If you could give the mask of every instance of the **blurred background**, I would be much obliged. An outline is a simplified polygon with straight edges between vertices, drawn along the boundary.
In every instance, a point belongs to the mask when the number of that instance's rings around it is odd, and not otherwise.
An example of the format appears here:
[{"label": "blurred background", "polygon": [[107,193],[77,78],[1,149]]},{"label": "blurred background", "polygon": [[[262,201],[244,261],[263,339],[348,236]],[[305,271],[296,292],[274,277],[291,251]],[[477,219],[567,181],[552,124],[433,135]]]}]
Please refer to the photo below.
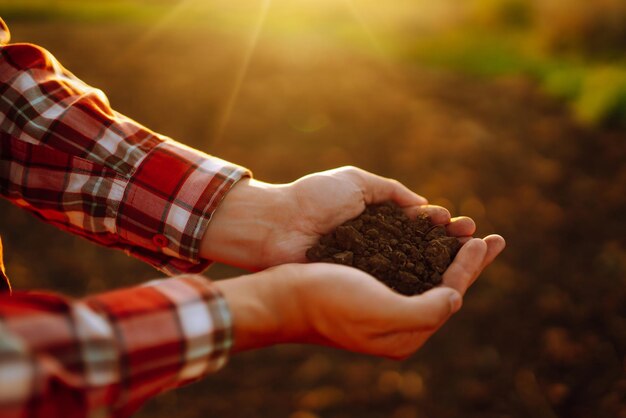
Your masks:
[{"label": "blurred background", "polygon": [[[197,384],[154,399],[138,413],[137,417],[282,417],[295,418],[384,417],[401,418],[626,417],[626,3],[622,0],[397,0],[386,2],[370,0],[0,0],[0,14],[11,28],[14,42],[32,42],[46,47],[77,76],[107,93],[115,109],[174,139],[252,169],[259,180],[285,183],[310,172],[351,164],[399,180],[454,213],[475,217],[481,236],[495,231],[507,237],[508,249],[466,296],[464,309],[408,361],[396,362],[319,347],[283,346],[237,355],[224,370]],[[17,289],[46,288],[76,296],[139,283],[160,274],[142,263],[58,231],[0,201],[0,233],[4,238],[8,271]],[[241,273],[216,264],[206,274],[217,279]]]}]

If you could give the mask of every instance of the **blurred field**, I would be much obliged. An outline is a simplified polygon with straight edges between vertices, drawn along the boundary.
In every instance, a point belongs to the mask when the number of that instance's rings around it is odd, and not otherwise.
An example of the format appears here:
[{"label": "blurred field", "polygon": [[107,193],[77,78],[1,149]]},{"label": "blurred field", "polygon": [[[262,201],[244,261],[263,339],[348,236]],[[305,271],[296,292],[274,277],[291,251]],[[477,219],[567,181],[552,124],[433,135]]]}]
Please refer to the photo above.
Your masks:
[{"label": "blurred field", "polygon": [[[401,418],[626,417],[626,133],[620,126],[619,106],[611,105],[617,116],[586,123],[577,112],[578,92],[568,101],[546,91],[549,77],[559,87],[569,80],[551,70],[540,76],[520,69],[537,57],[571,71],[570,60],[578,62],[582,81],[600,66],[618,79],[624,60],[619,26],[603,42],[608,52],[584,41],[568,41],[567,29],[550,25],[530,31],[525,8],[512,2],[467,2],[465,8],[404,1],[378,8],[375,2],[278,1],[273,4],[235,101],[231,98],[261,3],[214,1],[199,10],[166,2],[81,2],[0,2],[0,10],[13,32],[14,41],[29,41],[45,46],[79,77],[107,92],[114,108],[177,140],[248,167],[263,181],[286,182],[313,171],[351,164],[397,179],[454,212],[475,217],[481,235],[497,231],[507,237],[508,249],[469,293],[463,310],[412,359],[399,363],[317,347],[284,346],[236,356],[222,372],[196,384],[153,400],[137,416],[142,417],[388,417]],[[46,226],[2,201],[0,232],[5,242],[8,271],[17,289],[48,288],[78,296],[136,283],[157,276],[154,270],[119,253],[99,248]],[[214,279],[239,273],[217,265],[207,273]],[[541,47],[527,52],[527,29]],[[619,86],[618,82],[596,75],[598,85]],[[489,51],[482,56],[470,53],[474,47]]]}]

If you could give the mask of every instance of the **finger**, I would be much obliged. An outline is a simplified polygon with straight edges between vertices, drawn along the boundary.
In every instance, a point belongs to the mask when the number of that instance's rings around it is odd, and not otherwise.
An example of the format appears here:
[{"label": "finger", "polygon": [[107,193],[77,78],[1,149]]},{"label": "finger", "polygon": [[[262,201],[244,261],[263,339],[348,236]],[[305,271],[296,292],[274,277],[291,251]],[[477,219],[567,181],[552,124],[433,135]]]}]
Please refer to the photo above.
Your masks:
[{"label": "finger", "polygon": [[451,222],[451,217],[450,213],[446,208],[436,205],[423,205],[421,206],[414,206],[405,208],[405,213],[409,218],[414,219],[419,214],[424,214],[428,215],[433,223],[439,225],[446,225]]},{"label": "finger", "polygon": [[465,292],[481,271],[487,252],[487,243],[481,239],[475,238],[469,241],[462,247],[452,263],[443,275],[443,281],[444,285],[452,288],[464,295]]},{"label": "finger", "polygon": [[486,243],[488,248],[487,253],[484,259],[482,268],[483,269],[493,262],[496,257],[504,250],[506,246],[506,242],[502,236],[493,234],[488,236],[483,239]]},{"label": "finger", "polygon": [[427,199],[422,196],[417,194],[396,180],[379,176],[357,168],[351,168],[356,175],[357,183],[361,188],[364,194],[366,204],[382,203],[388,201],[393,201],[401,207],[420,205],[424,205],[428,203]]},{"label": "finger", "polygon": [[430,290],[420,295],[409,297],[399,296],[398,300],[389,311],[389,318],[394,321],[394,331],[428,331],[436,329],[444,323],[450,315],[459,310],[462,304],[462,299],[460,294],[456,290],[444,287],[439,287]]},{"label": "finger", "polygon": [[[505,242],[502,236],[496,235],[491,235],[483,239],[487,246],[487,249],[480,271],[484,270],[497,256],[505,247]],[[468,287],[472,285],[478,278],[479,274],[473,277]]]},{"label": "finger", "polygon": [[462,237],[466,237],[471,236],[475,233],[476,229],[476,225],[473,219],[468,217],[462,216],[460,217],[456,217],[451,219],[450,224],[446,225],[446,229],[449,236]]}]

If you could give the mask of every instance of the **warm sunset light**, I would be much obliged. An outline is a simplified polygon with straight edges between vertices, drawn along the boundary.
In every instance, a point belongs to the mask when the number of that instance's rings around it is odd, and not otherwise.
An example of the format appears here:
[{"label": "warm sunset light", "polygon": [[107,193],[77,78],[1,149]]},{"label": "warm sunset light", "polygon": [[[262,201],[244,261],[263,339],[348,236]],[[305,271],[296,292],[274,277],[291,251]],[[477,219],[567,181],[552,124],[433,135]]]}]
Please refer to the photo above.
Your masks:
[{"label": "warm sunset light", "polygon": [[0,80],[0,376],[0,416],[99,416],[153,418],[243,417],[248,418],[626,418],[626,2],[619,0],[0,0]]}]

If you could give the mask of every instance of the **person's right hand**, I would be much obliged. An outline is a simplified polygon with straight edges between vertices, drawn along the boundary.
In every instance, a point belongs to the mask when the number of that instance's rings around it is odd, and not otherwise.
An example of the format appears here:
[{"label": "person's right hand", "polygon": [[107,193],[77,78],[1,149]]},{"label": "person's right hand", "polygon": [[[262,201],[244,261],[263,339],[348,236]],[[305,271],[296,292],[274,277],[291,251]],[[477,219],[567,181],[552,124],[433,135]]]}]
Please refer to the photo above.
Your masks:
[{"label": "person's right hand", "polygon": [[453,218],[448,210],[440,206],[428,204],[427,200],[393,179],[385,178],[355,167],[348,166],[308,175],[288,184],[271,184],[249,179],[242,179],[229,191],[212,217],[200,247],[200,257],[256,271],[283,264],[306,262],[305,251],[317,243],[321,237],[345,222],[356,217],[364,211],[367,205],[392,201],[404,210],[406,215],[413,219],[419,213],[426,213],[433,223],[444,225],[450,235],[465,241],[474,234],[476,226],[473,220],[464,216]]},{"label": "person's right hand", "polygon": [[[399,359],[405,358],[413,353],[460,308],[462,296],[484,268],[501,252],[505,245],[502,237],[493,235],[483,239],[472,239],[463,246],[443,277],[444,285],[417,296],[407,297],[394,292],[368,274],[351,267],[323,263],[283,265],[254,274],[217,282],[230,308],[234,322],[235,352],[278,343],[313,343],[334,346],[352,351]],[[264,280],[258,280],[258,276],[265,276]]]}]

